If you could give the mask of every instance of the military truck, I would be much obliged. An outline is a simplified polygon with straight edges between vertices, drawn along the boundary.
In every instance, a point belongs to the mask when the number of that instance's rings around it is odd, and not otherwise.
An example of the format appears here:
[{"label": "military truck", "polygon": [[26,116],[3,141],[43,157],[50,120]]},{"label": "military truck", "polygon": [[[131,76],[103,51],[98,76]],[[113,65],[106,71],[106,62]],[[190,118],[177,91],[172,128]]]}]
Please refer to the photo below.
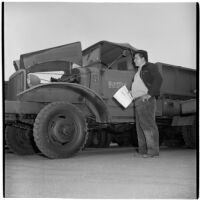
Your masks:
[{"label": "military truck", "polygon": [[[5,103],[5,112],[4,123],[6,127],[5,134],[5,139],[6,143],[12,151],[18,154],[23,155],[31,154],[39,151],[49,158],[66,158],[71,156],[88,146],[98,146],[107,147],[112,141],[122,145],[127,142],[137,146],[137,140],[135,126],[133,103],[128,108],[124,109],[113,97],[116,91],[125,84],[130,90],[132,81],[136,71],[133,60],[134,53],[137,49],[126,43],[114,43],[106,41],[101,41],[82,51],[80,42],[73,43],[43,50],[21,55],[19,60],[14,61],[14,65],[16,72],[9,78]],[[163,77],[163,83],[161,89],[161,94],[157,101],[156,119],[160,130],[160,140],[164,137],[169,138],[177,136],[185,139],[188,146],[195,147],[196,142],[195,138],[196,102],[196,74],[195,70],[162,63],[156,63]]]}]

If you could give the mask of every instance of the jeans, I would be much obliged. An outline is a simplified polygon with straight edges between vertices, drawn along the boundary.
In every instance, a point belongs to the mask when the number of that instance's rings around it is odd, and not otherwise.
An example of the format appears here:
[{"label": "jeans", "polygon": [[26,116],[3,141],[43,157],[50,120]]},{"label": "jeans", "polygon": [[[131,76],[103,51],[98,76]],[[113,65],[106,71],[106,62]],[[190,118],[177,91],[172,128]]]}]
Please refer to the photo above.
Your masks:
[{"label": "jeans", "polygon": [[135,100],[135,107],[136,125],[137,135],[138,139],[139,153],[144,154],[155,155],[159,155],[159,135],[158,128],[155,121],[156,104],[156,100],[153,96],[147,101],[143,102],[140,97],[139,99]]}]

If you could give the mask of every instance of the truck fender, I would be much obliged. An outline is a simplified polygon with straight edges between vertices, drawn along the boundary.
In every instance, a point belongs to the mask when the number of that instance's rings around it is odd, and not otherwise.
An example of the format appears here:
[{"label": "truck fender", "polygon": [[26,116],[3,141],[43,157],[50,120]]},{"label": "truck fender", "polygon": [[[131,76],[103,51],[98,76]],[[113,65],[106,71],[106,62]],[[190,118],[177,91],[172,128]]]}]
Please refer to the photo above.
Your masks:
[{"label": "truck fender", "polygon": [[105,123],[110,121],[110,117],[108,109],[102,98],[97,93],[90,89],[82,85],[73,83],[58,83],[54,82],[56,83],[51,83],[38,85],[31,88],[18,94],[17,98],[21,101],[35,102],[48,103],[58,101],[65,101],[76,104],[86,104],[89,108],[89,109],[96,117],[97,122],[101,122]]}]

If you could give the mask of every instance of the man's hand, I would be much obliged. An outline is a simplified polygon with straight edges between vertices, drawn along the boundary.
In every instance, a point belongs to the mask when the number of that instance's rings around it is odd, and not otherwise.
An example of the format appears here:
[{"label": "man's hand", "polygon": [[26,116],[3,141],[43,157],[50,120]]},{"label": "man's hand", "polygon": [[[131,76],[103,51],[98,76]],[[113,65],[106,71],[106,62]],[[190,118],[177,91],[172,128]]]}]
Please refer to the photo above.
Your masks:
[{"label": "man's hand", "polygon": [[152,97],[148,94],[146,94],[141,97],[143,102],[146,101],[150,100],[148,99]]}]

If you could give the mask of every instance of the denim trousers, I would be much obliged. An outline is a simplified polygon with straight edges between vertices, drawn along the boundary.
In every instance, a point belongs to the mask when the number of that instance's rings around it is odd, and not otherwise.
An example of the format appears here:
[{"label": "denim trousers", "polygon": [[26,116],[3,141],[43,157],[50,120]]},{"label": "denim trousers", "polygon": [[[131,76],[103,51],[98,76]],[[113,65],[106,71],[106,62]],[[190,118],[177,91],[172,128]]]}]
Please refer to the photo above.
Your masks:
[{"label": "denim trousers", "polygon": [[156,105],[156,101],[155,97],[152,97],[148,100],[143,102],[141,98],[135,100],[135,109],[136,125],[137,135],[138,141],[139,153],[153,155],[159,155],[159,134],[155,119]]}]

